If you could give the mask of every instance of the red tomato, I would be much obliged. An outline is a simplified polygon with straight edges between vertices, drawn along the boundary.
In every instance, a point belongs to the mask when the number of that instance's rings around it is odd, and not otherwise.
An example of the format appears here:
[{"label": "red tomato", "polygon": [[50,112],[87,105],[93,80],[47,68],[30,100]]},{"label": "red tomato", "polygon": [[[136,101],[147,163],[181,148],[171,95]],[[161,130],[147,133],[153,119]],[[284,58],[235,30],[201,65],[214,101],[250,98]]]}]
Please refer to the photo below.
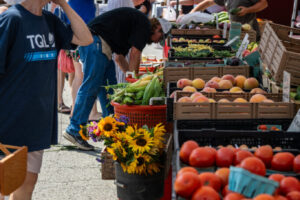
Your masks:
[{"label": "red tomato", "polygon": [[294,158],[293,164],[293,168],[294,172],[299,173],[300,173],[300,154],[298,155]]},{"label": "red tomato", "polygon": [[238,193],[236,193],[232,192],[234,193],[229,193],[229,194],[225,196],[226,197],[222,199],[224,200],[240,200],[244,198],[244,196]]},{"label": "red tomato", "polygon": [[253,199],[256,200],[275,200],[273,196],[266,194],[261,194],[257,196]]},{"label": "red tomato", "polygon": [[253,173],[258,175],[265,176],[266,172],[266,168],[264,164],[259,158],[253,157],[249,157],[245,159],[241,162],[241,167]]},{"label": "red tomato", "polygon": [[233,192],[229,190],[229,185],[227,185],[223,188],[222,192],[222,196],[225,196],[229,194],[230,193],[231,193]]},{"label": "red tomato", "polygon": [[287,178],[283,178],[280,183],[280,187],[279,188],[281,193],[286,195],[287,194],[290,192],[295,191],[300,191],[300,184],[298,180],[296,178],[292,177],[285,177]]},{"label": "red tomato", "polygon": [[266,125],[260,125],[258,129],[263,130],[267,130],[268,129]]},{"label": "red tomato", "polygon": [[285,176],[281,174],[273,174],[268,177],[269,179],[277,182],[280,183],[283,178],[285,178]]},{"label": "red tomato", "polygon": [[218,169],[215,173],[221,180],[222,182],[222,186],[226,186],[228,183],[229,176],[230,172],[229,168],[222,168]]},{"label": "red tomato", "polygon": [[293,192],[289,192],[286,196],[288,200],[300,200],[300,192],[296,191],[291,191]]},{"label": "red tomato", "polygon": [[[285,176],[281,174],[273,174],[269,176],[269,179],[277,182],[280,183],[283,178],[285,178]],[[277,188],[274,193],[276,195],[280,194],[280,190],[281,189]]]},{"label": "red tomato", "polygon": [[191,172],[186,172],[177,177],[174,184],[174,188],[176,193],[180,196],[187,198],[191,197],[196,190],[201,186],[200,179],[195,173]]},{"label": "red tomato", "polygon": [[184,167],[180,169],[177,174],[177,177],[182,174],[186,172],[191,172],[196,174],[197,175],[198,175],[198,171],[193,167]]},{"label": "red tomato", "polygon": [[220,197],[218,193],[212,188],[208,186],[203,186],[197,190],[193,195],[191,200],[220,200]]},{"label": "red tomato", "polygon": [[294,156],[294,155],[288,152],[282,152],[275,154],[273,158],[271,163],[272,167],[272,169],[280,171],[292,171],[293,169],[293,162],[295,157]]},{"label": "red tomato", "polygon": [[273,157],[273,150],[271,146],[267,145],[266,146],[262,146],[257,149],[254,154],[255,156],[259,158],[265,163],[266,167],[270,167],[271,166],[271,162]]},{"label": "red tomato", "polygon": [[276,200],[289,200],[285,197],[280,195],[275,195],[274,198]]},{"label": "red tomato", "polygon": [[194,141],[190,140],[188,141],[186,141],[182,146],[180,150],[180,158],[184,163],[188,164],[190,155],[192,151],[198,147],[199,147],[198,143]]},{"label": "red tomato", "polygon": [[220,190],[222,185],[222,181],[221,180],[218,176],[213,173],[209,172],[204,172],[199,175],[200,181],[202,186],[209,186],[216,190],[218,193]]},{"label": "red tomato", "polygon": [[222,38],[218,35],[215,35],[214,34],[213,39],[219,39]]},{"label": "red tomato", "polygon": [[216,159],[216,163],[218,167],[228,167],[233,164],[234,153],[232,149],[225,147],[221,148],[217,151]]},{"label": "red tomato", "polygon": [[241,161],[248,157],[252,157],[253,155],[252,153],[246,150],[241,150],[237,152],[236,152],[234,156],[234,165],[237,165],[241,163]]},{"label": "red tomato", "polygon": [[196,167],[210,167],[214,165],[215,161],[215,156],[210,149],[202,147],[197,147],[199,148],[194,149],[191,154],[189,160],[190,165]]}]

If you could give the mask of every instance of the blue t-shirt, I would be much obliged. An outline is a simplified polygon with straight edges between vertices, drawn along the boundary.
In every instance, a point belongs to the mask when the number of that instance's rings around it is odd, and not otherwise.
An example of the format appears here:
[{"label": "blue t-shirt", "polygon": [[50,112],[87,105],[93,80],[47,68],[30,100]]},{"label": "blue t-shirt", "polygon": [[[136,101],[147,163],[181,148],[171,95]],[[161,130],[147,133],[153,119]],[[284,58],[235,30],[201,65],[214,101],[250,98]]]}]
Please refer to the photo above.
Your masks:
[{"label": "blue t-shirt", "polygon": [[[93,0],[69,0],[69,4],[77,13],[84,21],[86,24],[92,20],[94,17],[95,19],[96,8]],[[55,15],[59,16],[61,20],[67,24],[70,24],[70,22],[65,13],[64,12],[58,13],[60,12],[58,8],[56,8],[54,12]]]},{"label": "blue t-shirt", "polygon": [[15,5],[0,15],[0,143],[20,146],[27,145],[30,151],[34,151],[49,148],[51,144],[57,144],[57,97],[56,93],[57,87],[57,55],[59,50],[63,48],[68,49],[73,36],[71,28],[64,25],[56,16],[49,12],[43,11],[43,16],[37,16],[33,14],[20,5]]}]

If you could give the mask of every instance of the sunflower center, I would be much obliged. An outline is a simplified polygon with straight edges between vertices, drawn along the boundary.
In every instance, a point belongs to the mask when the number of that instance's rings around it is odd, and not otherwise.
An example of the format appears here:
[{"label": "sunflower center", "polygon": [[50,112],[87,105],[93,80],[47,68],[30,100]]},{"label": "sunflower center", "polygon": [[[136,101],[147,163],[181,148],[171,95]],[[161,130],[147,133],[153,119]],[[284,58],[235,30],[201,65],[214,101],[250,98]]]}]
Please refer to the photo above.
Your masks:
[{"label": "sunflower center", "polygon": [[140,157],[137,159],[138,163],[137,165],[140,166],[143,164],[144,164],[144,158]]},{"label": "sunflower center", "polygon": [[142,138],[143,139],[138,139],[136,143],[138,146],[144,146],[148,143],[147,142],[146,140]]},{"label": "sunflower center", "polygon": [[104,128],[105,131],[111,131],[113,127],[112,128],[112,124],[106,123],[108,124],[105,124],[103,128]]}]

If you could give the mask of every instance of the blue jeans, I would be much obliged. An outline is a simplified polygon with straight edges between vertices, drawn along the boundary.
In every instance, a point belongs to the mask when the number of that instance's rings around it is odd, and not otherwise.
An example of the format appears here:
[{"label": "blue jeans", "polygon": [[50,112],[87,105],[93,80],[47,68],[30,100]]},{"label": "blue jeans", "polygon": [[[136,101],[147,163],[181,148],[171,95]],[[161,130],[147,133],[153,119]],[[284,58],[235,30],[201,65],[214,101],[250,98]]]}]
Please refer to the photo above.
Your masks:
[{"label": "blue jeans", "polygon": [[108,59],[106,55],[102,53],[102,48],[101,41],[98,36],[94,36],[94,41],[91,45],[84,47],[80,47],[79,50],[80,58],[83,63],[83,73],[84,75],[82,84],[79,89],[77,95],[75,103],[73,115],[68,126],[66,131],[70,134],[75,135],[79,135],[80,125],[87,123],[90,112],[97,97],[99,98],[102,110],[103,117],[107,116],[114,113],[113,108],[110,104],[110,102],[107,98],[107,93],[104,87],[108,84],[112,85],[117,83],[116,79],[115,66],[113,61]]}]

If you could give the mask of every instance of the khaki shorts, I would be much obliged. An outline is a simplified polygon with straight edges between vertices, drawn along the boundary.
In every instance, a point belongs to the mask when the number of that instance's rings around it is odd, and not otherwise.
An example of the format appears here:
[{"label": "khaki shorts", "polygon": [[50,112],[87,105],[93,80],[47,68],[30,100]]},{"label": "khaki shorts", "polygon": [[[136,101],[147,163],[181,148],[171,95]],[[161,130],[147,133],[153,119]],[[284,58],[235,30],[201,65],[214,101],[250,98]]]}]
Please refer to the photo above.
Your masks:
[{"label": "khaki shorts", "polygon": [[[41,169],[43,156],[44,152],[44,150],[39,150],[41,151],[28,152],[27,157],[27,171],[33,173],[39,174]],[[4,156],[0,156],[0,159],[4,158],[2,157]]]}]

